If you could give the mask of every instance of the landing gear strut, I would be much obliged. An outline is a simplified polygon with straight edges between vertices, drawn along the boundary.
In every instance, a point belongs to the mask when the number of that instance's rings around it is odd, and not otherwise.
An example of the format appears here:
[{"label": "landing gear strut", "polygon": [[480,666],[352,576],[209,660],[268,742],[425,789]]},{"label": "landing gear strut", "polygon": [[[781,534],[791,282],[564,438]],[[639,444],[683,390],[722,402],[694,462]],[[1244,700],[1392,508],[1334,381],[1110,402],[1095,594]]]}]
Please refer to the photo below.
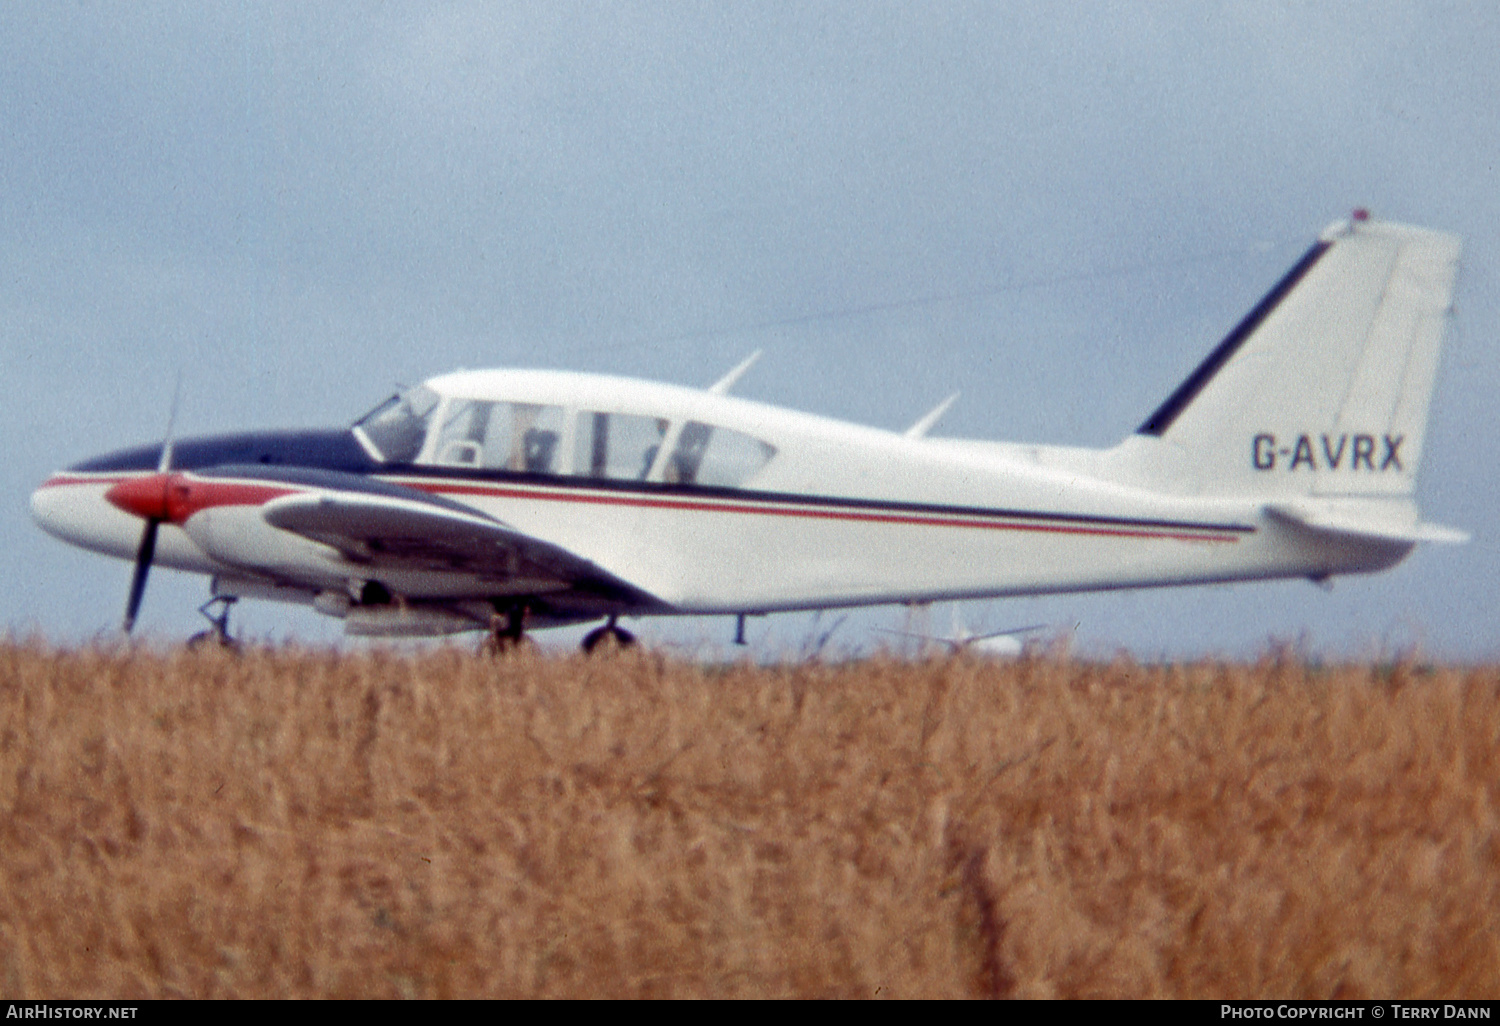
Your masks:
[{"label": "landing gear strut", "polygon": [[526,608],[524,604],[501,606],[497,603],[495,612],[490,619],[490,632],[484,643],[485,650],[497,654],[514,650],[524,642],[524,627]]},{"label": "landing gear strut", "polygon": [[[187,642],[188,648],[195,649],[211,643],[225,649],[238,650],[238,644],[230,637],[228,625],[229,613],[237,598],[233,596],[217,596],[200,606],[198,612],[213,625],[211,630],[198,633],[189,638]],[[218,611],[211,612],[216,606]]]},{"label": "landing gear strut", "polygon": [[622,649],[633,646],[636,642],[635,636],[617,625],[617,617],[611,614],[606,624],[588,633],[582,640],[581,646],[584,653],[592,653],[603,645],[610,644],[617,648]]}]

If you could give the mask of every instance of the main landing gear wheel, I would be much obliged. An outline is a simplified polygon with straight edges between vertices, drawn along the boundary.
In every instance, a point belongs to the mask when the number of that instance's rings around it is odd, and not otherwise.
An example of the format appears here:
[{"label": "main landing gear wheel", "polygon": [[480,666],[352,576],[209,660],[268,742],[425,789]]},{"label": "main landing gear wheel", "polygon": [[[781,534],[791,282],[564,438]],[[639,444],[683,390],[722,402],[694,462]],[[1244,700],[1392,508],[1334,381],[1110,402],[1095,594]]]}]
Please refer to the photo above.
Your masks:
[{"label": "main landing gear wheel", "polygon": [[[230,610],[237,599],[230,596],[220,596],[211,599],[199,608],[199,612],[213,625],[211,630],[198,633],[189,638],[186,644],[190,650],[195,650],[211,644],[223,649],[238,653],[240,646],[229,634],[228,623]],[[217,606],[217,613],[209,612]]]},{"label": "main landing gear wheel", "polygon": [[588,633],[582,640],[581,647],[585,653],[592,653],[604,646],[606,648],[624,649],[636,645],[636,639],[633,634],[617,625],[615,616],[611,616],[606,624]]}]

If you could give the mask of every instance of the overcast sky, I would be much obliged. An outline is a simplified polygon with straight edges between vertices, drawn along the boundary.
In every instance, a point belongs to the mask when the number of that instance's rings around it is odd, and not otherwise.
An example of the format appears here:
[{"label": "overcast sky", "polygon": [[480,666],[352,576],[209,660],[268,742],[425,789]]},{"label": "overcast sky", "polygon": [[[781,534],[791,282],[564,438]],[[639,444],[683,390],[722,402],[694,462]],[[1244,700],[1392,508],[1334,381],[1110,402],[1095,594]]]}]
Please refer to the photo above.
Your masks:
[{"label": "overcast sky", "polygon": [[[767,354],[736,390],[752,398],[900,429],[956,388],[964,394],[935,434],[1106,446],[1132,431],[1333,219],[1366,205],[1376,216],[1459,232],[1467,242],[1418,493],[1426,519],[1472,531],[1468,546],[1421,548],[1396,571],[1319,588],[1296,582],[975,603],[962,611],[968,627],[1051,622],[1089,653],[1254,655],[1272,638],[1305,638],[1316,652],[1358,655],[1416,647],[1445,659],[1499,658],[1500,554],[1495,538],[1500,247],[1500,9],[1492,3],[701,3],[546,4],[12,4],[0,6],[0,311],[5,392],[0,628],[72,641],[117,629],[131,568],[64,546],[30,523],[26,499],[54,468],[163,434],[176,374],[184,378],[179,433],[346,423],[402,384],[460,367],[548,365],[706,385],[755,347]],[[157,571],[137,630],[167,640],[194,632],[204,580]],[[250,637],[337,638],[337,624],[285,607],[244,603],[235,616]],[[791,615],[751,623],[761,651],[802,645],[811,618]],[[905,615],[897,608],[851,619],[835,642],[872,645]],[[676,636],[726,640],[733,624],[718,619],[674,628]]]}]

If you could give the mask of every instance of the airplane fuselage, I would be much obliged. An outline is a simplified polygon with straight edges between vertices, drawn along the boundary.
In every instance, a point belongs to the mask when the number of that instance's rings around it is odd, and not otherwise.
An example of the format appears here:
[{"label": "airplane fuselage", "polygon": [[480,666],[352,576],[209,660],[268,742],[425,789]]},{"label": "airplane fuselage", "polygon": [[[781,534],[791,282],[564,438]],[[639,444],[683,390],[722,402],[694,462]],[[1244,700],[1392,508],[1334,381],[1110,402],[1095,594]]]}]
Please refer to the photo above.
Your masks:
[{"label": "airplane fuselage", "polygon": [[[446,498],[584,558],[660,600],[659,612],[712,614],[774,611],[1288,576],[1315,576],[1378,569],[1401,559],[1410,544],[1303,544],[1251,499],[1165,495],[1082,472],[1094,453],[1074,450],[916,438],[670,386],[570,373],[500,371],[455,375],[432,383],[448,392],[431,411],[439,426],[461,402],[521,403],[560,411],[559,452],[577,454],[579,428],[601,412],[675,423],[705,423],[775,449],[747,480],[731,485],[643,480],[650,470],[597,478],[591,468],[557,462],[545,472],[477,466],[445,459],[429,439],[410,461],[386,463],[352,431],[270,433],[183,440],[174,445],[174,469],[186,494],[157,543],[157,564],[306,594],[358,594],[369,580],[414,603],[494,598],[538,592],[560,611],[571,608],[564,586],[431,567],[372,569],[325,545],[271,526],[259,514],[266,500],[347,484],[349,477]],[[65,540],[123,560],[135,557],[141,521],[104,498],[119,483],[155,474],[161,446],[145,446],[82,463],[50,479],[32,500],[38,523]],[[584,602],[590,613],[614,606]]]}]

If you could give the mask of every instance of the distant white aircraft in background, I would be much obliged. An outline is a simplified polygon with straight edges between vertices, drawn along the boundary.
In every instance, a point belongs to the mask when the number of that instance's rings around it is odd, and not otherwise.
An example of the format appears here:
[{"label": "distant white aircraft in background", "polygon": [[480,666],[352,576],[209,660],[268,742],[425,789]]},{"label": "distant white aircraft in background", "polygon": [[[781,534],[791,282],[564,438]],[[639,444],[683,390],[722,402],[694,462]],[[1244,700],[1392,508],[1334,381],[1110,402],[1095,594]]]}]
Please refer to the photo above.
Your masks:
[{"label": "distant white aircraft in background", "polygon": [[501,370],[450,373],[394,396],[348,429],[177,439],[89,459],[54,475],[31,496],[34,520],[52,535],[135,564],[124,624],[131,628],[153,563],[210,576],[206,614],[223,640],[230,604],[243,597],[299,602],[341,619],[350,635],[423,635],[486,629],[504,644],[530,628],[604,619],[584,643],[629,639],[616,618],[662,614],[740,615],[760,613],[1123,588],[1371,572],[1394,566],[1420,541],[1463,541],[1463,533],[1422,523],[1412,496],[1460,244],[1448,234],[1372,221],[1359,213],[1332,227],[1136,432],[1105,451],[927,437],[946,402],[902,434],[782,409],[727,395],[749,360],[706,391],[576,372]]},{"label": "distant white aircraft in background", "polygon": [[963,623],[957,605],[952,610],[952,630],[945,636],[910,629],[876,628],[882,632],[921,641],[924,646],[937,645],[946,647],[950,654],[966,653],[999,658],[1015,658],[1026,653],[1029,637],[1047,629],[1048,624],[1037,624],[975,634]]}]

